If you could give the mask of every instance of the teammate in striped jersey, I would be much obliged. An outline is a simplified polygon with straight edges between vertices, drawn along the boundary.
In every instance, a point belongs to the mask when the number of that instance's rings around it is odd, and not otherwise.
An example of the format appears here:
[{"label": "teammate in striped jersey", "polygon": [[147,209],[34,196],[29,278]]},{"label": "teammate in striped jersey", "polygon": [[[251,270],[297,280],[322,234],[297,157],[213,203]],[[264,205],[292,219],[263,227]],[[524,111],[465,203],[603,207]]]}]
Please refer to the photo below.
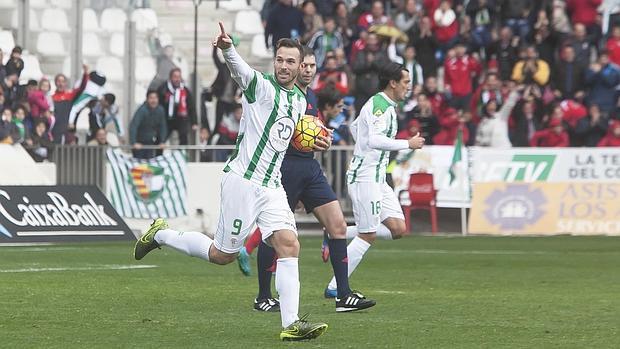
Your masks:
[{"label": "teammate in striped jersey", "polygon": [[[356,268],[362,258],[377,236],[389,239],[399,239],[406,231],[404,216],[395,192],[386,182],[386,171],[390,151],[397,151],[407,149],[420,149],[425,141],[419,134],[407,140],[394,140],[397,130],[397,117],[395,108],[398,102],[404,101],[409,91],[410,80],[408,71],[401,65],[391,62],[381,68],[379,76],[380,86],[383,90],[372,97],[364,104],[357,119],[352,123],[350,129],[355,142],[354,155],[347,172],[348,189],[353,205],[353,211],[356,225],[347,227],[347,236],[355,236],[347,248],[349,277]],[[336,278],[332,278],[325,292],[326,296],[337,288]]]},{"label": "teammate in striped jersey", "polygon": [[316,338],[326,330],[327,323],[310,323],[303,317],[298,317],[300,287],[298,265],[299,243],[293,214],[289,208],[287,198],[280,180],[280,166],[298,120],[305,111],[306,103],[304,95],[295,85],[302,58],[302,47],[298,42],[290,39],[282,39],[277,43],[274,64],[275,75],[263,74],[252,69],[238,54],[220,21],[220,33],[213,44],[222,50],[224,58],[233,78],[243,91],[243,113],[236,148],[225,167],[221,182],[221,195],[220,216],[216,233],[213,240],[199,232],[180,232],[169,229],[163,218],[155,220],[148,231],[137,242],[134,251],[135,258],[139,260],[152,250],[165,245],[191,256],[201,258],[216,264],[227,264],[234,261],[245,239],[256,223],[261,230],[263,240],[274,248],[278,256],[276,278],[276,288],[280,296],[281,320],[284,328],[280,334],[281,340],[300,340]]}]

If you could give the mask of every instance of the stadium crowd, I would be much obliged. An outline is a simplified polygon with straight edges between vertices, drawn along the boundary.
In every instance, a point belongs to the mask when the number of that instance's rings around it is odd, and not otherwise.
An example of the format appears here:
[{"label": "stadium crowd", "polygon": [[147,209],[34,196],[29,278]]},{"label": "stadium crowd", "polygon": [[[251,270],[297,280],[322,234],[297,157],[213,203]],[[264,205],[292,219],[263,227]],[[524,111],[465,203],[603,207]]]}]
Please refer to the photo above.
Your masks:
[{"label": "stadium crowd", "polygon": [[[420,131],[429,144],[452,145],[460,131],[467,146],[511,147],[620,146],[620,2],[613,0],[462,0],[320,1],[266,0],[261,15],[265,31],[265,46],[272,47],[279,38],[293,37],[312,48],[317,57],[318,73],[312,86],[316,93],[329,86],[343,94],[348,108],[340,115],[326,122],[337,131],[335,144],[352,144],[347,127],[365,101],[378,90],[377,68],[389,61],[404,64],[410,72],[412,83],[409,99],[399,106],[399,137],[404,139]],[[81,113],[89,119],[88,144],[132,144],[136,157],[151,157],[158,152],[141,150],[141,145],[157,145],[165,142],[173,130],[178,131],[179,144],[189,144],[192,133],[199,132],[199,144],[235,144],[241,115],[241,92],[232,79],[217,50],[213,50],[213,59],[218,72],[213,84],[196,95],[185,84],[172,58],[173,47],[164,47],[154,38],[150,43],[157,62],[157,74],[142,105],[134,112],[128,134],[121,129],[115,95],[109,93],[91,101]],[[51,81],[46,78],[19,86],[18,81],[24,64],[20,47],[14,47],[6,64],[0,67],[0,142],[24,144],[37,162],[46,159],[56,143],[76,144],[71,109],[93,75],[86,66],[80,83],[70,89],[66,75],[59,74]],[[203,101],[215,99],[216,115],[213,129],[206,123],[205,110],[195,111],[193,98]],[[206,158],[224,161],[229,153],[224,151]]]}]

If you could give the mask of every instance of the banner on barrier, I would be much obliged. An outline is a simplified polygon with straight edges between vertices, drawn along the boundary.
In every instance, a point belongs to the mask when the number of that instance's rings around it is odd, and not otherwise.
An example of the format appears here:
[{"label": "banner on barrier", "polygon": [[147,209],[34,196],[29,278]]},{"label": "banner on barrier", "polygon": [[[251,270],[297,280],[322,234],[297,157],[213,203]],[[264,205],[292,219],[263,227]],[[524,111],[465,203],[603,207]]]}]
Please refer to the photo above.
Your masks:
[{"label": "banner on barrier", "polygon": [[159,217],[172,218],[187,215],[187,206],[186,178],[187,166],[185,157],[182,151],[172,151],[164,155],[146,160],[132,158],[118,150],[108,149],[107,156],[111,170],[111,174],[108,178],[106,191],[114,207],[124,218],[154,219]]},{"label": "banner on barrier", "polygon": [[0,243],[56,242],[75,241],[93,241],[109,239],[134,239],[132,232],[96,186],[0,186]]},{"label": "banner on barrier", "polygon": [[521,183],[490,182],[474,184],[472,207],[470,214],[469,233],[474,234],[524,235],[552,235],[561,234],[584,235],[620,235],[620,186],[620,182],[543,182]]},{"label": "banner on barrier", "polygon": [[533,182],[538,181],[549,182],[572,181],[620,181],[620,152],[615,148],[518,148],[496,149],[477,147],[471,147],[472,167],[470,172],[473,182]]}]

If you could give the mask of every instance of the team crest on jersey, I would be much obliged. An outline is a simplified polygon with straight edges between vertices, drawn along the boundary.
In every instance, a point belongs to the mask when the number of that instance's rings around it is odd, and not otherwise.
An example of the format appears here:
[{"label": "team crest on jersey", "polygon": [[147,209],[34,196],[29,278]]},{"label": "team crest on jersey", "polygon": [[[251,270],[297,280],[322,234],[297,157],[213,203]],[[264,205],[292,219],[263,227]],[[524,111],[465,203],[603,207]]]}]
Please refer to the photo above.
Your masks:
[{"label": "team crest on jersey", "polygon": [[292,136],[295,126],[293,119],[286,117],[281,117],[275,121],[270,130],[269,135],[269,142],[272,148],[277,152],[282,152],[286,151],[289,145],[290,140]]},{"label": "team crest on jersey", "polygon": [[375,116],[379,116],[383,115],[383,112],[379,109],[377,109],[374,113]]},{"label": "team crest on jersey", "polygon": [[169,178],[169,175],[164,174],[164,169],[160,167],[145,164],[141,164],[134,167],[130,170],[129,182],[132,186],[135,195],[144,201],[149,202],[158,198],[162,193]]}]

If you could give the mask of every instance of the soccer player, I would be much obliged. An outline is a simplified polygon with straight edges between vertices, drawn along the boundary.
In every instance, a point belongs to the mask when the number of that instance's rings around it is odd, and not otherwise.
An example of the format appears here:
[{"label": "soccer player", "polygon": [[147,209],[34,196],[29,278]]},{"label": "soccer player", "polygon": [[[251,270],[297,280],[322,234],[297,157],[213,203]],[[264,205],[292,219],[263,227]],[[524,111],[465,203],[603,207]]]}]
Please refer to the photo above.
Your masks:
[{"label": "soccer player", "polygon": [[236,147],[225,167],[221,182],[220,216],[216,233],[213,240],[199,232],[180,232],[169,229],[164,219],[156,219],[145,234],[137,241],[134,251],[135,258],[139,260],[152,250],[161,246],[167,246],[191,256],[201,258],[215,264],[227,264],[234,261],[240,248],[255,223],[261,228],[263,240],[270,244],[278,254],[276,278],[276,288],[280,296],[282,324],[284,328],[280,334],[281,340],[300,340],[316,338],[328,328],[326,323],[308,323],[304,317],[298,319],[299,297],[300,289],[298,263],[299,245],[294,217],[287,204],[286,194],[281,185],[280,167],[297,122],[306,109],[305,95],[294,85],[299,72],[302,56],[302,46],[289,38],[278,41],[274,63],[274,75],[263,74],[252,69],[238,54],[232,46],[232,41],[220,21],[220,32],[213,44],[223,51],[223,55],[233,78],[243,91],[243,115]]},{"label": "soccer player", "polygon": [[[324,228],[328,236],[328,245],[331,251],[330,258],[335,277],[338,281],[336,300],[335,304],[337,312],[346,312],[364,309],[374,306],[376,302],[366,298],[361,293],[352,291],[349,286],[347,268],[346,224],[340,205],[319,164],[315,159],[313,152],[301,152],[290,146],[282,164],[282,183],[287,194],[289,206],[293,211],[300,200],[308,213],[312,212]],[[317,99],[313,91],[308,87],[312,82],[316,73],[316,62],[314,54],[311,49],[305,47],[301,73],[298,77],[296,84],[305,93],[307,102],[306,114],[317,116],[319,105],[322,112],[328,112],[324,117],[325,122],[339,114],[342,110],[343,104],[342,98],[333,88],[329,98],[325,97],[317,103]],[[275,252],[272,248],[264,243],[259,244],[257,258],[257,262],[259,285],[259,293],[254,302],[254,309],[261,311],[278,311],[278,300],[271,295],[271,284],[272,264]]]},{"label": "soccer player", "polygon": [[[356,142],[353,156],[347,174],[348,191],[352,201],[353,211],[356,225],[347,228],[347,235],[356,235],[348,246],[348,274],[351,275],[377,236],[388,239],[399,239],[406,231],[404,215],[394,190],[386,183],[386,171],[390,151],[421,148],[425,141],[419,134],[409,139],[395,140],[398,122],[395,108],[398,102],[404,101],[409,91],[410,76],[404,66],[391,62],[380,68],[379,81],[382,92],[377,93],[364,104],[357,118],[351,125],[351,133]],[[325,292],[326,296],[338,287],[339,280],[333,277]]]}]

